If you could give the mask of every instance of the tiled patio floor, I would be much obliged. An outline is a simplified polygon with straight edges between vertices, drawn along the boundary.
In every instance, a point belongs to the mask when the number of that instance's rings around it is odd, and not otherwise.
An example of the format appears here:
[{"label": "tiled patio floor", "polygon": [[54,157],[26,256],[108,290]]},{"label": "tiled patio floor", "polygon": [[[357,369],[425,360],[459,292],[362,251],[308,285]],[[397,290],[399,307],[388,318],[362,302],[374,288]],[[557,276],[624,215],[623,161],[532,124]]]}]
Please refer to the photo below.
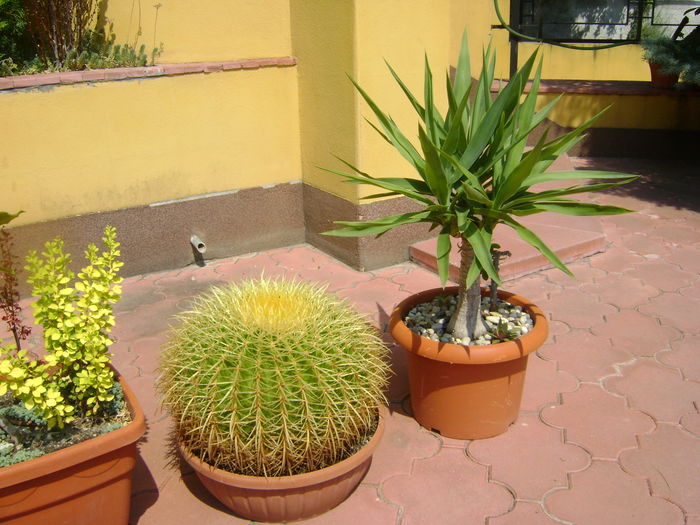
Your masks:
[{"label": "tiled patio floor", "polygon": [[[510,281],[506,287],[535,301],[551,316],[551,340],[531,357],[520,418],[505,434],[485,441],[460,441],[444,438],[419,427],[406,411],[408,407],[404,351],[392,345],[393,379],[388,394],[391,410],[386,433],[369,472],[357,491],[335,510],[304,523],[323,525],[375,524],[418,525],[540,525],[562,523],[582,525],[700,525],[700,200],[692,167],[632,160],[615,168],[640,170],[648,176],[634,186],[600,196],[598,200],[640,210],[636,214],[601,219],[608,243],[606,251],[571,264],[576,280],[550,269]],[[211,286],[250,277],[284,275],[323,283],[353,303],[384,331],[391,307],[407,295],[440,284],[433,274],[409,262],[371,272],[356,272],[307,244],[211,262],[206,265],[128,278],[118,310],[114,363],[136,391],[147,415],[150,430],[139,448],[141,458],[134,475],[132,525],[215,525],[249,523],[228,513],[200,484],[191,470],[173,464],[166,445],[172,422],[159,411],[153,384],[159,349],[173,315],[187,307],[192,296]]]}]

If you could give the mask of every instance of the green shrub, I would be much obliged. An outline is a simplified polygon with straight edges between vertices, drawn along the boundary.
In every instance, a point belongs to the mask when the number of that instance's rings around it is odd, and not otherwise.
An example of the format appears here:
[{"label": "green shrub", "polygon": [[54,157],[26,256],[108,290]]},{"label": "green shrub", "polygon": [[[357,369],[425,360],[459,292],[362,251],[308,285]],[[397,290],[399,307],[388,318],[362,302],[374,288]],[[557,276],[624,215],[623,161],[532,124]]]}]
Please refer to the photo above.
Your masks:
[{"label": "green shrub", "polygon": [[40,255],[31,251],[27,258],[28,281],[33,287],[33,295],[39,298],[33,305],[35,321],[42,326],[46,355],[43,362],[31,359],[25,350],[0,346],[0,396],[10,392],[28,408],[47,421],[49,428],[71,422],[77,412],[82,415],[99,414],[104,406],[114,400],[114,375],[110,367],[108,349],[112,342],[108,334],[114,324],[112,305],[119,299],[121,278],[117,274],[123,263],[117,260],[120,254],[115,228],[105,227],[103,240],[106,250],[100,253],[94,244],[88,245],[85,256],[89,263],[76,276],[68,267],[71,257],[63,252],[63,241],[59,238],[45,244],[45,251]]},{"label": "green shrub", "polygon": [[191,310],[179,316],[180,324],[173,328],[161,358],[161,374],[157,383],[163,395],[163,406],[174,416],[179,440],[204,461],[231,472],[257,476],[291,475],[319,469],[344,459],[366,442],[376,429],[379,406],[385,403],[383,391],[387,381],[388,367],[384,360],[386,348],[366,321],[343,302],[325,294],[324,289],[302,283],[261,279],[210,291],[196,300]]}]

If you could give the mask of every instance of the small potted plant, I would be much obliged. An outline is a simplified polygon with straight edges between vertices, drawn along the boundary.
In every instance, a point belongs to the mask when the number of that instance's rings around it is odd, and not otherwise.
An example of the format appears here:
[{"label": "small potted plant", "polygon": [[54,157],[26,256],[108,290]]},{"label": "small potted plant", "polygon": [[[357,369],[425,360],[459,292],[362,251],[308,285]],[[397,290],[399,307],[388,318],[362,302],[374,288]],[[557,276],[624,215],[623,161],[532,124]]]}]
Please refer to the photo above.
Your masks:
[{"label": "small potted plant", "polygon": [[644,52],[643,56],[650,66],[652,84],[659,87],[669,88],[675,86],[681,74],[686,82],[697,83],[700,78],[700,26],[696,26],[686,37],[683,33],[690,21],[689,17],[691,13],[696,16],[700,14],[700,8],[690,8],[684,12],[683,18],[670,38],[663,34],[654,26],[644,27],[644,36],[640,42]]},{"label": "small potted plant", "polygon": [[[91,243],[85,253],[88,264],[75,276],[69,268],[70,256],[64,253],[61,238],[47,243],[41,256],[31,251],[27,258],[28,279],[38,300],[33,304],[35,321],[43,328],[44,355],[39,359],[19,347],[27,332],[19,320],[16,292],[3,287],[3,310],[15,342],[0,347],[0,494],[0,521],[7,524],[72,523],[126,525],[129,519],[131,474],[136,462],[136,442],[145,432],[144,416],[129,387],[110,365],[109,346],[112,342],[108,334],[114,324],[112,305],[120,297],[119,248],[114,228],[106,227],[103,239],[105,251],[101,252]],[[11,258],[3,252],[3,272],[0,276],[5,284],[15,282]]]},{"label": "small potted plant", "polygon": [[343,501],[364,477],[383,430],[384,389],[387,379],[386,348],[371,326],[345,303],[325,293],[323,289],[306,283],[262,278],[212,290],[197,299],[189,312],[182,313],[161,356],[160,374],[157,384],[163,396],[163,406],[173,415],[180,453],[210,492],[236,514],[257,521],[293,521],[320,514]]},{"label": "small potted plant", "polygon": [[[353,182],[380,187],[382,196],[405,196],[423,205],[421,210],[364,222],[335,222],[343,227],[327,234],[345,236],[378,235],[406,223],[428,222],[437,230],[437,264],[443,288],[447,280],[452,238],[458,242],[461,258],[458,288],[435,289],[407,298],[396,307],[390,318],[390,332],[407,350],[412,411],[419,423],[448,437],[467,439],[489,437],[503,432],[517,418],[528,355],[539,347],[547,338],[547,320],[539,308],[527,299],[499,291],[496,304],[482,304],[481,277],[500,283],[496,261],[501,250],[492,240],[494,230],[499,223],[514,229],[521,238],[541,252],[554,266],[569,274],[569,270],[538,236],[519,221],[520,217],[542,212],[555,212],[570,215],[599,215],[625,213],[623,208],[579,202],[569,197],[630,182],[633,176],[599,171],[571,171],[545,172],[553,162],[581,139],[583,131],[598,117],[559,137],[548,140],[546,131],[531,149],[526,148],[527,139],[546,117],[557,101],[536,110],[541,62],[530,84],[528,79],[535,65],[536,52],[493,98],[490,93],[494,78],[495,57],[490,48],[484,55],[481,74],[473,84],[465,33],[453,83],[447,77],[447,113],[440,115],[434,103],[432,73],[426,59],[425,73],[425,100],[422,105],[389,65],[389,69],[420,117],[417,148],[356,82],[352,81],[379,121],[378,131],[417,171],[417,178],[373,177],[348,164],[354,173],[334,172]],[[623,179],[611,182],[567,185],[569,180],[584,179]]]}]

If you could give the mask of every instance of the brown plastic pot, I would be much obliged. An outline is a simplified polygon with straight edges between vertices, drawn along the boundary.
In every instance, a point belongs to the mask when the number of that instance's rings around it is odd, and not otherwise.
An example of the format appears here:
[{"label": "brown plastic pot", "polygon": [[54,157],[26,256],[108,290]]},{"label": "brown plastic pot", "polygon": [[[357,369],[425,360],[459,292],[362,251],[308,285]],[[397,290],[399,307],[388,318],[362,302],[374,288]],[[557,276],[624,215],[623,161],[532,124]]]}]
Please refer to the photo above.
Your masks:
[{"label": "brown plastic pot", "polygon": [[221,502],[239,516],[259,522],[286,522],[307,519],[325,512],[341,503],[352,493],[368,471],[372,460],[372,455],[380,440],[385,428],[385,411],[381,410],[377,431],[367,444],[352,456],[338,463],[322,469],[298,475],[275,477],[262,477],[234,474],[211,466],[195,456],[180,443],[180,452],[185,460],[195,471],[202,484]]},{"label": "brown plastic pot", "polygon": [[485,346],[472,346],[442,343],[425,338],[411,331],[403,321],[410,310],[419,303],[430,302],[436,295],[456,295],[458,287],[428,290],[405,299],[392,312],[389,327],[392,335],[407,351],[411,406],[415,418],[421,425],[446,437],[461,439],[480,439],[502,434],[517,418],[521,401],[528,356],[544,343],[548,334],[548,323],[542,311],[527,299],[504,291],[499,291],[499,298],[522,307],[534,320],[533,330],[516,340]]},{"label": "brown plastic pot", "polygon": [[679,73],[661,73],[662,66],[658,64],[649,62],[651,77],[651,82],[653,86],[663,88],[673,88],[679,80]]},{"label": "brown plastic pot", "polygon": [[133,392],[121,376],[117,376],[132,416],[132,422],[124,427],[111,432],[36,458],[0,469],[0,522],[4,525],[35,525],[39,524],[62,525],[128,525],[131,495],[131,474],[136,462],[136,443],[146,431],[145,418]]}]

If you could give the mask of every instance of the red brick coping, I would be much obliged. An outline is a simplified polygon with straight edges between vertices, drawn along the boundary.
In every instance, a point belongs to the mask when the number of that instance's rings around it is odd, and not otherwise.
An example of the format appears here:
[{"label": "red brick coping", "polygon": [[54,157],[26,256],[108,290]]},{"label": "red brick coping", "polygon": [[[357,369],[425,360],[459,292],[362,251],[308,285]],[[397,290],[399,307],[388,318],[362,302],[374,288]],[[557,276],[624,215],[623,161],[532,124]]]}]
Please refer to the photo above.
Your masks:
[{"label": "red brick coping", "polygon": [[295,57],[288,56],[227,61],[163,64],[145,67],[131,67],[50,73],[41,74],[0,77],[0,90],[4,90],[60,84],[70,84],[88,82],[177,75],[263,68],[268,67],[284,67],[296,65],[297,61]]}]

